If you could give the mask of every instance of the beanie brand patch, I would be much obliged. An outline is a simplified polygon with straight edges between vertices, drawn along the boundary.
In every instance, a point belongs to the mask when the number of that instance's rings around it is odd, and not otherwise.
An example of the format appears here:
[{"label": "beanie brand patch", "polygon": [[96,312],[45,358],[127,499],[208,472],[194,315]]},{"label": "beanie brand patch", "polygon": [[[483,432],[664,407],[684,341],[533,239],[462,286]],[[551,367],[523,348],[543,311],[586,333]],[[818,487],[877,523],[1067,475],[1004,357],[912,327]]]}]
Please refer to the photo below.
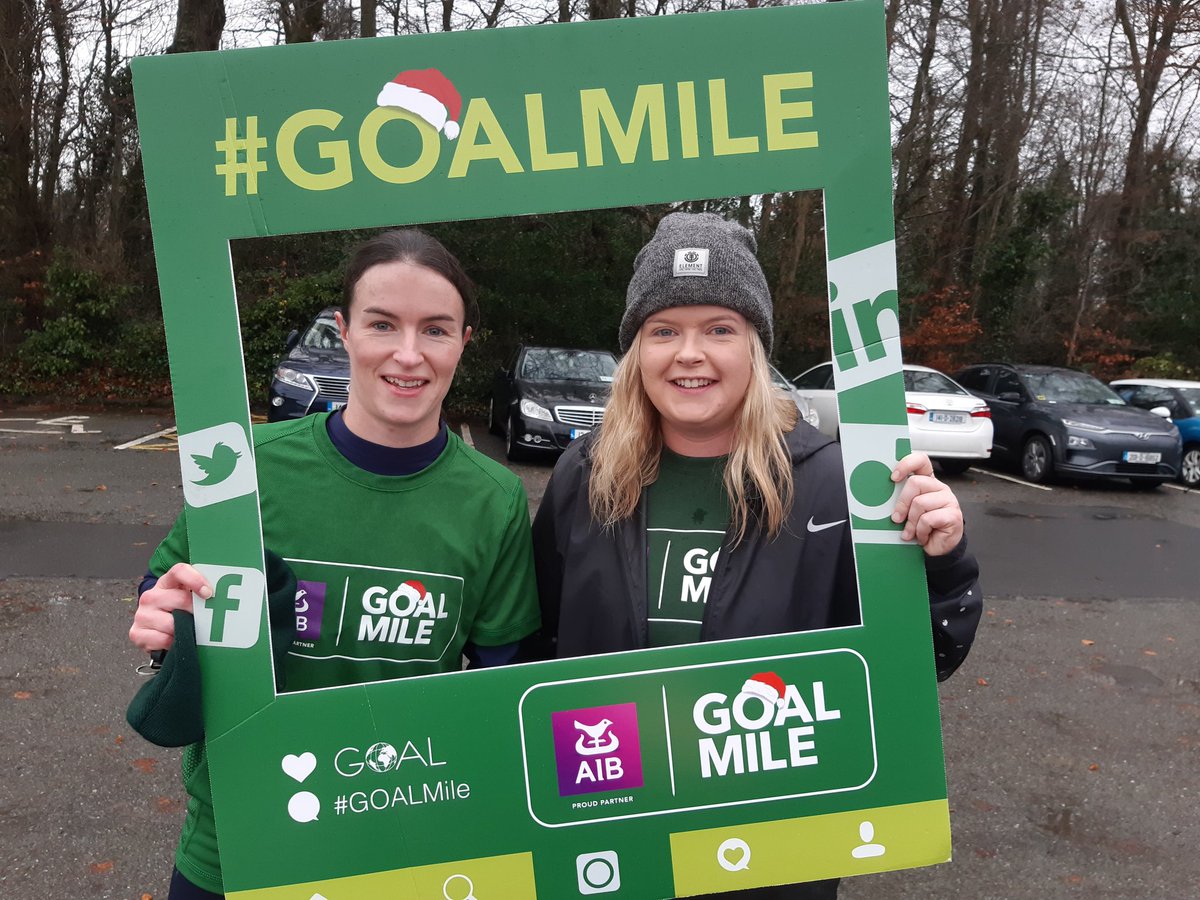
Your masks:
[{"label": "beanie brand patch", "polygon": [[707,277],[709,273],[709,248],[681,248],[675,251],[673,271],[673,277],[685,277],[690,276]]}]

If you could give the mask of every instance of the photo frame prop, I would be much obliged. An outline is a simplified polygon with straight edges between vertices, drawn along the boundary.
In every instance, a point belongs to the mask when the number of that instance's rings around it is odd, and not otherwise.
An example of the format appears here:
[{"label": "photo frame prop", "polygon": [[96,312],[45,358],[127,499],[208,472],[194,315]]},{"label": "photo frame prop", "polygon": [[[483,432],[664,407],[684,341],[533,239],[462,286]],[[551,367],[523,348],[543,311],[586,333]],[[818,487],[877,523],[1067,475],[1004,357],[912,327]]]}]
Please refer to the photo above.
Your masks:
[{"label": "photo frame prop", "polygon": [[[929,865],[950,856],[948,812],[922,555],[888,518],[896,490],[888,471],[909,450],[899,344],[883,6],[862,2],[313,44],[134,60],[136,101],[175,396],[191,556],[217,590],[197,607],[208,753],[226,892],[235,898],[555,898],[605,893],[650,899]],[[460,220],[795,190],[823,190],[833,350],[862,614],[862,626],[291,693],[277,693],[269,648],[257,484],[229,242],[244,237]],[[745,681],[765,672],[782,682],[789,702],[781,719],[742,695]],[[222,444],[233,453],[231,470],[215,484],[193,465]],[[606,719],[610,731],[590,738],[577,728]]]}]

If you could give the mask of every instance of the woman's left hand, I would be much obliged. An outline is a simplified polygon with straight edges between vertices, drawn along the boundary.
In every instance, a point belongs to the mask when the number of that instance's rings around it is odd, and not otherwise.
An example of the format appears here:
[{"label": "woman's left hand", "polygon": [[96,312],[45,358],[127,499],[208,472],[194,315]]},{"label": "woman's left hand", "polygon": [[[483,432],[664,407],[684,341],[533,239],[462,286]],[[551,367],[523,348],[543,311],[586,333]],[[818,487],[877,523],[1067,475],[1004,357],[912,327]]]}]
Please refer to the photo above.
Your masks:
[{"label": "woman's left hand", "polygon": [[895,523],[904,523],[902,539],[907,541],[915,539],[928,556],[940,556],[951,552],[960,542],[964,532],[963,517],[958,501],[951,489],[934,476],[932,462],[924,452],[914,452],[901,459],[891,474],[893,482],[904,482],[891,518]]}]

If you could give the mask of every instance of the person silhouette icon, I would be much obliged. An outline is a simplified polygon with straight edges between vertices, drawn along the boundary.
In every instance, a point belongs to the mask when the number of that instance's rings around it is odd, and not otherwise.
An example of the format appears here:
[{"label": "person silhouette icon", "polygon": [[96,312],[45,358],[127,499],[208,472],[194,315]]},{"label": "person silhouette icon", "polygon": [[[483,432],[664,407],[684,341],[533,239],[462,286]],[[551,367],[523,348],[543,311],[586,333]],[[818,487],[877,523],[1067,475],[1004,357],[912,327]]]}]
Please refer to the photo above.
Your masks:
[{"label": "person silhouette icon", "polygon": [[873,843],[874,835],[874,825],[869,821],[862,821],[859,826],[859,833],[862,844],[852,850],[852,857],[859,859],[873,858],[884,855],[886,848],[881,844]]}]

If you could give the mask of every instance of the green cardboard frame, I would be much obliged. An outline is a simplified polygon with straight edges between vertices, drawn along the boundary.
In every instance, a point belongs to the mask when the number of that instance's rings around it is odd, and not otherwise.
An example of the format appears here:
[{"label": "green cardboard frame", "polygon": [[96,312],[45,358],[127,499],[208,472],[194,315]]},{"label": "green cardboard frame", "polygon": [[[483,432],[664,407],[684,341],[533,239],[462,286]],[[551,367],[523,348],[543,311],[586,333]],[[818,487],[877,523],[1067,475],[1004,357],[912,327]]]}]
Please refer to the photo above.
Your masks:
[{"label": "green cardboard frame", "polygon": [[[879,0],[835,4],[303,45],[134,60],[135,92],[174,388],[192,560],[214,580],[234,574],[248,607],[261,610],[248,626],[213,635],[211,612],[197,597],[206,730],[226,892],[236,898],[523,898],[618,892],[624,897],[677,896],[934,864],[950,856],[949,821],[922,555],[888,518],[896,490],[887,473],[908,448],[898,327],[884,12]],[[263,550],[229,241],[248,237],[481,218],[795,190],[824,191],[832,341],[863,624],[852,628],[695,645],[281,695],[275,691],[263,594]],[[794,686],[815,733],[815,764],[707,778],[696,775],[696,748],[712,736],[696,728],[698,697],[734,692],[747,676],[767,668]],[[555,786],[551,720],[556,712],[636,703],[645,773],[644,787],[575,803]],[[377,94],[398,72],[438,68],[462,94],[461,133],[453,140],[410,112],[377,104]],[[243,463],[216,491],[196,490],[188,458],[220,441],[243,454]],[[414,767],[378,772],[361,765],[364,750],[381,741],[412,750]],[[784,725],[749,723],[737,740],[792,740]],[[856,854],[860,843],[886,849]]]}]

